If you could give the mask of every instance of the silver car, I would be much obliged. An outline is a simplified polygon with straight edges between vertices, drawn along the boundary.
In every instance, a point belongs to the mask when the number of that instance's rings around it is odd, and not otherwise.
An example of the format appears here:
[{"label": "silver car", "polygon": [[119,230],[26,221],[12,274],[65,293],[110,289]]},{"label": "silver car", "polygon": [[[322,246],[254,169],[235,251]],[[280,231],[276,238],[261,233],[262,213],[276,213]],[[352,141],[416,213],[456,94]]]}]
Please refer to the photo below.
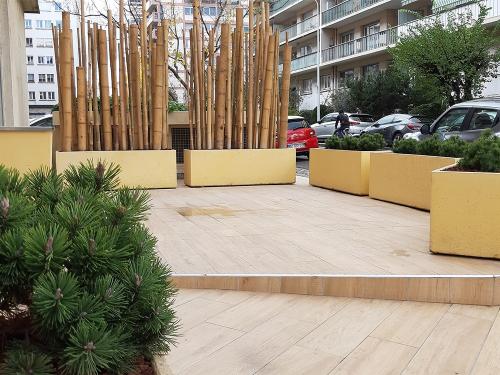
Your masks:
[{"label": "silver car", "polygon": [[410,138],[420,140],[437,134],[440,138],[445,139],[456,136],[470,142],[480,137],[481,133],[486,129],[490,129],[500,137],[500,98],[484,98],[465,102],[454,105],[448,109],[429,126],[422,126],[419,132],[411,134],[406,134],[404,138]]},{"label": "silver car", "polygon": [[[335,125],[338,113],[336,112],[325,115],[318,123],[311,125],[311,126],[315,131],[318,138],[318,142],[321,144],[325,143],[327,139],[333,135],[335,130]],[[368,114],[354,113],[345,113],[348,115],[350,123],[349,133],[355,136],[359,136],[362,131],[369,126],[374,122],[374,117]]]},{"label": "silver car", "polygon": [[422,116],[407,114],[392,114],[383,117],[369,127],[364,130],[362,133],[371,134],[377,133],[382,135],[388,145],[392,145],[396,141],[402,138],[407,133],[417,132],[425,124],[430,124],[431,120]]}]

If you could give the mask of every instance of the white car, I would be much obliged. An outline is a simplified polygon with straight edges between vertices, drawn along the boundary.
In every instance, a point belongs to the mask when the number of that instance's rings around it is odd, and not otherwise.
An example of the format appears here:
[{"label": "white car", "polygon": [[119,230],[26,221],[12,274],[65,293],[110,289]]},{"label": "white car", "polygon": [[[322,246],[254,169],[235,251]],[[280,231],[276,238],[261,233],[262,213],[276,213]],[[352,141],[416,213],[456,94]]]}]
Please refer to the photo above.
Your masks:
[{"label": "white car", "polygon": [[32,127],[45,127],[43,128],[49,127],[53,127],[53,116],[54,115],[50,114],[49,115],[45,115],[41,117],[30,120],[29,126]]}]

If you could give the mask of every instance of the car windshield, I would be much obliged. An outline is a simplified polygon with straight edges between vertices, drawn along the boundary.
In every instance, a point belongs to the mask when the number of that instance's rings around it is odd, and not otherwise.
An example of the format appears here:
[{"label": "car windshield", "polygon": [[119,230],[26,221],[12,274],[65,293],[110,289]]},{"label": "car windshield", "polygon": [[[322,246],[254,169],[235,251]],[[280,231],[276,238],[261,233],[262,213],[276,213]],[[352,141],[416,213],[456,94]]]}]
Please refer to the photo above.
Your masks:
[{"label": "car windshield", "polygon": [[302,128],[307,128],[308,126],[307,122],[305,120],[301,119],[296,119],[298,120],[289,120],[288,123],[288,130],[294,130]]},{"label": "car windshield", "polygon": [[383,117],[379,119],[376,123],[376,124],[381,125],[391,123],[393,121],[394,115],[389,115],[384,117]]},{"label": "car windshield", "polygon": [[453,131],[459,131],[461,128],[465,118],[470,108],[453,108],[448,111],[434,126],[433,133],[443,133]]},{"label": "car windshield", "polygon": [[421,116],[414,116],[410,118],[412,119],[411,120],[417,121],[422,123],[423,124],[431,124],[432,122],[433,121],[429,118]]}]

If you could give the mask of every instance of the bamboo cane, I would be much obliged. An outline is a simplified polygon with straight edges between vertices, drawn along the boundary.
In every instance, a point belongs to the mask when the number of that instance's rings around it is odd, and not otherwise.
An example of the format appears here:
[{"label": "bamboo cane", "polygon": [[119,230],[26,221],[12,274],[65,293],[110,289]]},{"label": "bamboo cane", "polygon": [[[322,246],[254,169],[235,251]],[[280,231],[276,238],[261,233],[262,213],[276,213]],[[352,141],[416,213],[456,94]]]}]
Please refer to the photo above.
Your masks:
[{"label": "bamboo cane", "polygon": [[211,89],[212,103],[210,107],[210,113],[209,113],[211,120],[211,136],[210,140],[211,144],[213,150],[215,143],[215,129],[214,131],[215,123],[215,107],[214,103],[215,99],[216,87],[215,82],[216,76],[214,56],[215,50],[214,52],[215,44],[215,29],[211,29],[210,32],[211,40],[209,39],[209,60],[212,68],[211,71],[212,78],[211,83]]},{"label": "bamboo cane", "polygon": [[287,40],[285,46],[283,56],[283,64],[282,81],[281,96],[280,117],[279,140],[279,144],[280,148],[287,148],[287,132],[288,122],[287,118],[288,114],[289,98],[290,81],[291,61],[292,48],[288,43],[288,35]]},{"label": "bamboo cane", "polygon": [[131,87],[130,94],[133,105],[133,134],[136,148],[141,150],[144,148],[143,139],[142,123],[141,104],[141,91],[139,79],[141,73],[138,46],[138,29],[137,25],[130,25],[130,49],[131,71]]},{"label": "bamboo cane", "polygon": [[[72,107],[72,149],[75,150],[78,148],[78,136],[77,121],[76,100],[77,94],[76,89],[75,68],[73,40],[73,31],[69,30],[70,45],[71,53],[71,93],[72,99],[71,103]],[[78,31],[77,34],[78,37]]]},{"label": "bamboo cane", "polygon": [[81,64],[84,69],[84,75],[85,81],[84,79],[85,102],[85,126],[84,130],[86,139],[88,139],[88,112],[87,93],[88,89],[87,84],[87,54],[86,37],[87,37],[85,21],[85,0],[81,0],[80,4],[81,12],[80,26],[81,52],[81,58],[82,62]]},{"label": "bamboo cane", "polygon": [[[233,124],[232,120],[233,114],[233,108],[232,85],[233,81],[232,66],[232,58],[231,53],[227,53],[227,64],[228,68],[227,71],[226,94],[226,120],[225,124],[226,130],[226,146],[227,150],[232,148],[232,128]],[[234,51],[234,44],[233,46],[232,46]],[[230,46],[228,49],[230,50]],[[231,38],[228,39],[231,40]]]},{"label": "bamboo cane", "polygon": [[274,50],[275,46],[275,39],[274,35],[270,35],[268,39],[268,51],[264,88],[263,102],[262,119],[261,131],[260,140],[260,148],[269,148],[269,124],[272,101],[273,72],[275,52]]},{"label": "bamboo cane", "polygon": [[148,116],[147,85],[147,43],[146,24],[147,20],[146,9],[146,0],[142,0],[142,14],[140,34],[141,50],[142,74],[142,79],[140,82],[142,85],[142,132],[143,139],[144,149],[149,149],[149,135]]},{"label": "bamboo cane", "polygon": [[94,138],[94,149],[101,152],[100,121],[100,117],[98,105],[98,83],[97,79],[98,73],[97,50],[98,50],[97,43],[98,45],[97,39],[98,39],[97,35],[98,28],[96,23],[94,23],[92,37],[91,41],[92,45],[92,75],[93,97],[93,113],[94,125],[93,123],[94,130],[93,134]]},{"label": "bamboo cane", "polygon": [[147,79],[149,83],[147,87],[147,106],[149,123],[148,125],[149,139],[149,143],[151,146],[153,142],[152,137],[153,137],[152,130],[152,125],[153,111],[152,106],[153,100],[154,74],[155,66],[155,62],[153,62],[153,51],[156,47],[156,42],[153,37],[153,25],[150,25],[148,32],[148,50],[149,52],[147,58],[147,75],[148,73]]},{"label": "bamboo cane", "polygon": [[104,151],[111,151],[113,146],[112,141],[111,114],[110,111],[109,83],[108,72],[108,57],[106,43],[106,31],[101,28],[98,32],[98,53],[100,92],[102,115]]},{"label": "bamboo cane", "polygon": [[200,0],[193,0],[193,39],[191,39],[194,54],[191,57],[191,63],[195,65],[195,102],[197,114],[196,115],[196,126],[197,132],[196,137],[197,149],[202,149],[205,117],[206,112],[205,105],[203,83],[204,82],[203,75],[202,55],[203,43],[201,33],[200,4]]},{"label": "bamboo cane", "polygon": [[[273,80],[272,99],[272,104],[270,118],[269,146],[269,148],[275,148],[276,144],[277,124],[277,117],[278,107],[277,103],[278,97],[278,67],[277,63],[279,58],[279,48],[274,48]],[[274,45],[279,47],[279,37],[277,32],[273,35],[275,39]]]},{"label": "bamboo cane", "polygon": [[235,93],[234,93],[236,100],[236,148],[241,149],[243,148],[243,120],[244,116],[243,103],[244,97],[243,93],[244,87],[243,83],[244,81],[244,52],[243,54],[244,46],[243,19],[243,8],[236,8],[236,31],[235,35],[236,45],[236,61],[232,62],[235,64]]},{"label": "bamboo cane", "polygon": [[210,150],[213,148],[212,143],[212,86],[212,67],[210,64],[207,68],[207,121],[206,126],[207,130],[206,143],[206,149]]},{"label": "bamboo cane", "polygon": [[130,150],[136,150],[135,141],[134,129],[133,112],[132,97],[131,93],[132,89],[131,66],[130,47],[129,43],[130,39],[130,30],[124,29],[125,35],[124,41],[125,45],[125,53],[126,69],[125,94],[126,96],[125,101],[127,104],[127,113],[126,111],[127,119],[127,132],[128,142]]},{"label": "bamboo cane", "polygon": [[118,126],[119,122],[118,99],[118,93],[116,71],[116,30],[113,21],[112,15],[110,9],[108,9],[107,16],[108,20],[109,52],[109,57],[111,73],[111,88],[113,103],[111,117],[111,124],[112,146],[113,150],[119,150],[119,139]]},{"label": "bamboo cane", "polygon": [[62,151],[72,151],[72,103],[71,80],[71,57],[72,59],[70,24],[69,13],[63,11],[62,20],[62,25],[63,29],[60,35],[60,55],[61,63],[60,67],[61,73],[60,77],[61,81],[62,94],[61,98],[63,110],[62,116],[64,125],[62,131]]},{"label": "bamboo cane", "polygon": [[261,51],[261,38],[260,27],[257,23],[256,28],[256,36],[255,59],[254,70],[252,78],[254,82],[253,87],[253,94],[256,98],[254,105],[254,119],[253,123],[254,127],[253,132],[253,148],[259,148],[258,133],[259,117],[260,101],[261,99],[259,95],[260,90],[259,81],[261,64],[260,66],[261,57],[260,59]]},{"label": "bamboo cane", "polygon": [[217,77],[216,116],[216,136],[215,149],[223,149],[224,147],[225,112],[226,96],[226,83],[228,70],[227,61],[228,57],[229,29],[229,24],[225,23],[221,25],[221,44],[220,55],[216,58],[220,61],[216,64],[217,72]]},{"label": "bamboo cane", "polygon": [[255,113],[254,88],[254,56],[254,41],[253,39],[254,17],[253,0],[250,0],[249,7],[249,22],[248,45],[248,61],[247,65],[248,69],[247,78],[247,119],[246,123],[247,129],[247,148],[252,149],[254,140],[254,118]]},{"label": "bamboo cane", "polygon": [[165,60],[165,51],[163,25],[160,25],[157,30],[156,54],[155,83],[153,101],[153,150],[160,150],[162,145],[163,111],[164,80],[165,66],[164,68]]},{"label": "bamboo cane", "polygon": [[120,0],[119,7],[120,36],[119,51],[119,81],[120,103],[120,120],[119,124],[120,140],[120,150],[127,150],[126,123],[126,119],[127,103],[125,100],[126,95],[125,92],[125,84],[126,78],[124,50],[124,46],[125,34],[124,30],[125,26],[124,21],[124,0]]},{"label": "bamboo cane", "polygon": [[168,20],[164,20],[162,24],[163,24],[164,36],[164,75],[164,87],[162,115],[162,149],[166,149],[169,148],[170,140],[169,134],[170,134],[168,122],[168,115],[169,93],[169,76],[168,71],[169,53],[168,49],[169,45],[169,24]]},{"label": "bamboo cane", "polygon": [[78,151],[85,151],[87,148],[86,117],[86,109],[85,74],[85,69],[82,67],[77,67],[77,115],[78,137]]},{"label": "bamboo cane", "polygon": [[182,30],[183,50],[183,56],[185,75],[185,81],[188,86],[186,98],[189,115],[189,134],[190,144],[189,142],[190,147],[188,148],[192,149],[194,143],[193,138],[192,115],[191,89],[191,76],[188,72],[187,62],[186,39],[185,32],[186,31]]},{"label": "bamboo cane", "polygon": [[87,104],[87,132],[88,148],[90,151],[94,151],[93,121],[92,90],[92,46],[91,42],[92,34],[92,30],[90,20],[87,23],[87,46],[88,50],[87,53],[88,57],[87,62],[88,64],[86,74],[87,83],[86,81]]},{"label": "bamboo cane", "polygon": [[[63,117],[64,112],[62,106],[62,88],[61,84],[62,80],[62,75],[60,67],[59,50],[59,33],[58,29],[54,26],[52,26],[53,41],[54,49],[54,54],[56,71],[58,79],[57,80],[58,91],[59,105],[59,111],[61,115],[59,117],[61,133],[62,133],[64,126],[63,124],[64,116]],[[57,145],[58,150],[62,150],[62,144],[63,138],[61,135],[60,139],[60,144]]]},{"label": "bamboo cane", "polygon": [[197,48],[198,40],[196,36],[196,26],[193,27],[195,28],[191,30],[191,63],[193,66],[193,87],[194,91],[193,96],[193,102],[195,111],[194,114],[194,118],[196,129],[196,149],[200,150],[202,147],[202,141],[201,110],[201,104],[199,78],[200,74],[199,69]]}]

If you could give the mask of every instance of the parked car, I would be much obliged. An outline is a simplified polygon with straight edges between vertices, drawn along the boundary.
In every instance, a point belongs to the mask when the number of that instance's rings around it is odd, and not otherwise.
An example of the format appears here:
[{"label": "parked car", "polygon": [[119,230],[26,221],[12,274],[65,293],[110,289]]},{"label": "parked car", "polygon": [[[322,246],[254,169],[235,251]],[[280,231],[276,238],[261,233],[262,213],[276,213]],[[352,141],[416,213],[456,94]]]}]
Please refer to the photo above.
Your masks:
[{"label": "parked car", "polygon": [[318,148],[318,139],[314,130],[310,126],[304,118],[299,116],[288,116],[287,147],[296,149],[297,155],[302,155],[309,156],[309,150],[312,148]]},{"label": "parked car", "polygon": [[418,132],[411,134],[406,134],[404,138],[412,138],[417,140],[421,140],[433,135],[438,135],[440,138],[445,139],[456,136],[470,142],[478,138],[484,130],[490,129],[500,137],[500,98],[484,98],[465,102],[457,104],[449,108],[430,125],[424,126]]},{"label": "parked car", "polygon": [[51,114],[30,120],[29,126],[32,127],[53,127],[53,116],[54,115]]},{"label": "parked car", "polygon": [[378,133],[383,135],[385,140],[388,145],[392,145],[396,141],[402,138],[406,134],[416,132],[418,132],[424,124],[431,124],[431,119],[422,116],[406,114],[393,114],[383,117],[370,126],[364,129],[363,133],[371,134]]},{"label": "parked car", "polygon": [[[326,142],[326,140],[334,134],[335,129],[335,125],[338,114],[339,113],[335,112],[326,115],[317,123],[311,126],[315,131],[318,138],[318,142],[322,144]],[[374,117],[368,114],[356,113],[345,113],[349,116],[350,126],[349,133],[355,136],[359,136],[362,131],[367,127],[374,123]]]}]

